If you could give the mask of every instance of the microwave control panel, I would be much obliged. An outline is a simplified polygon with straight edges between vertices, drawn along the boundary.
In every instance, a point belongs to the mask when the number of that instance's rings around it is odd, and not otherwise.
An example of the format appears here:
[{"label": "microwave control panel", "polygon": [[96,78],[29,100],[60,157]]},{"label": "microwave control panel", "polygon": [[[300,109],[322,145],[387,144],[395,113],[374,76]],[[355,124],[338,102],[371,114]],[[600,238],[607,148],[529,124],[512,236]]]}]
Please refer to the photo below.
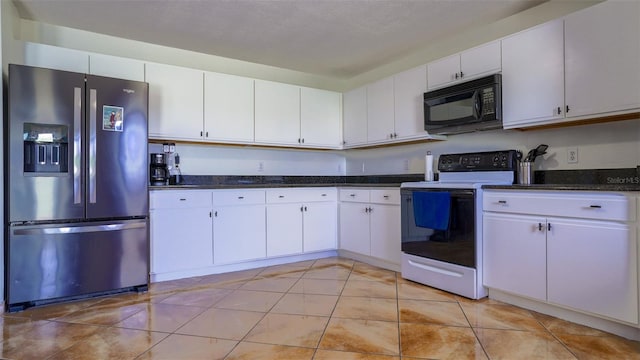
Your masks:
[{"label": "microwave control panel", "polygon": [[496,151],[473,153],[451,154],[446,154],[440,155],[438,162],[438,170],[441,172],[454,172],[477,171],[509,171],[517,169],[518,151],[514,150],[505,150],[503,151]]}]

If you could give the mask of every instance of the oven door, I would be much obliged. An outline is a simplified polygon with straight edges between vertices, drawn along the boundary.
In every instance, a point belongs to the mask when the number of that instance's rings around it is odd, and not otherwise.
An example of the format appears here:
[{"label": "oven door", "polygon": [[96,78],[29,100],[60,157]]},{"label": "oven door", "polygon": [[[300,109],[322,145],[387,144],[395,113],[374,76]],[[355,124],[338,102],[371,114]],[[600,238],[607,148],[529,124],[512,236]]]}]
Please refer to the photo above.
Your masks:
[{"label": "oven door", "polygon": [[475,203],[476,191],[472,189],[402,189],[401,244],[402,252],[412,255],[471,268],[476,268],[476,208]]}]

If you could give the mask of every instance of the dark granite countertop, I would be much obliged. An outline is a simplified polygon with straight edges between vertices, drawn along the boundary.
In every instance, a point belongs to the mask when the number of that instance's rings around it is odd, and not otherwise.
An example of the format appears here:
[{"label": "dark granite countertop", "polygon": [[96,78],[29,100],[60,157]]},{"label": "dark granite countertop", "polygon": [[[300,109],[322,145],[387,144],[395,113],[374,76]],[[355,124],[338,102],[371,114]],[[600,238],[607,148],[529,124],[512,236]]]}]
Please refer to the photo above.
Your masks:
[{"label": "dark granite countertop", "polygon": [[406,175],[382,175],[360,176],[192,176],[184,175],[182,183],[174,185],[153,185],[148,188],[152,190],[200,189],[229,189],[252,188],[271,188],[294,187],[399,187],[402,182],[413,181],[419,181],[424,179],[424,174],[408,174]]},{"label": "dark granite countertop", "polygon": [[482,189],[496,189],[519,190],[556,190],[579,191],[609,191],[614,192],[627,191],[631,192],[636,191],[640,191],[640,184],[531,184],[527,185],[521,184],[514,184],[512,185],[484,185]]},{"label": "dark granite countertop", "polygon": [[524,190],[559,190],[582,191],[610,191],[614,192],[625,191],[640,191],[640,167],[635,168],[605,169],[569,170],[558,170],[536,171],[534,174],[534,184],[492,185],[486,185],[482,187],[485,189],[501,189]]}]

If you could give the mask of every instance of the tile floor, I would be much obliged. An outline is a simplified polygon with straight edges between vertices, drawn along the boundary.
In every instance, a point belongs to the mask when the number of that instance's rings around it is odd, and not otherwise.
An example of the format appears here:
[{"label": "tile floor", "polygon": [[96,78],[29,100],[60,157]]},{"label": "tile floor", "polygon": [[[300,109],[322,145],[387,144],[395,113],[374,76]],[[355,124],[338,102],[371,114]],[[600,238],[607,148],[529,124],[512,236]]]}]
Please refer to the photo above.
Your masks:
[{"label": "tile floor", "polygon": [[0,317],[3,338],[0,344],[2,359],[333,359],[640,359],[640,344],[593,329],[487,299],[474,301],[404,280],[396,273],[344,258],[328,258],[259,269],[152,284],[148,293],[122,295],[30,309]]}]

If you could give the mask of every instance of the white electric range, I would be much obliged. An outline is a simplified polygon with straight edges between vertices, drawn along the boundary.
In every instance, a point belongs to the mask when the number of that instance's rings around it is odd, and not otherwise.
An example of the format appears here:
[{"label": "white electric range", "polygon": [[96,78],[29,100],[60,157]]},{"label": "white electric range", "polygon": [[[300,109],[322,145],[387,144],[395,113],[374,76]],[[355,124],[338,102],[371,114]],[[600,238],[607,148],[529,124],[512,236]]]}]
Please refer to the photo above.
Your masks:
[{"label": "white electric range", "polygon": [[402,255],[401,272],[403,278],[427,285],[473,299],[477,299],[487,296],[486,288],[482,284],[482,186],[489,184],[511,184],[515,182],[517,165],[522,153],[515,150],[441,155],[438,161],[439,181],[431,182],[409,182],[401,184],[401,193]]}]

